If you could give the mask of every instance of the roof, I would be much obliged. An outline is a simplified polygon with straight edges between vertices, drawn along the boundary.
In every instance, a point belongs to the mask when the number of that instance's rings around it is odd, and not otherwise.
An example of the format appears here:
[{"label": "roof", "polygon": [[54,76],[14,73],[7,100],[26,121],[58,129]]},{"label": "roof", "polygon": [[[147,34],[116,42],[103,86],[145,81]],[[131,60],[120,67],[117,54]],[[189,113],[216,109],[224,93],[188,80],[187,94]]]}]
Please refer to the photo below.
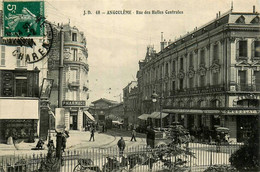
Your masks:
[{"label": "roof", "polygon": [[101,101],[102,101],[108,104],[113,105],[118,104],[118,102],[113,100],[110,100],[105,98],[101,98],[99,99],[90,103],[95,104]]}]

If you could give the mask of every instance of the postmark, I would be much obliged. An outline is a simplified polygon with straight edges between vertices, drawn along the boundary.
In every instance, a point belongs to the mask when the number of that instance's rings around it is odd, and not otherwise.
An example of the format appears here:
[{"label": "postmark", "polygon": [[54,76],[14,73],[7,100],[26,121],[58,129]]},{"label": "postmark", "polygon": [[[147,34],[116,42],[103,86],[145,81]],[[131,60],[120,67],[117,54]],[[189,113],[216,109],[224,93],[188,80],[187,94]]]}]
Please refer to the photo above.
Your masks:
[{"label": "postmark", "polygon": [[[26,53],[20,52],[18,50],[14,50],[12,53],[12,55],[18,59],[23,60],[25,60],[26,63],[35,63],[40,61],[44,59],[49,53],[51,49],[53,41],[53,31],[52,24],[46,21],[44,21],[42,25],[43,26],[46,28],[46,34],[43,35],[43,39],[37,39],[37,41],[34,39],[32,43],[29,48],[32,50]],[[18,40],[22,40],[25,38],[17,36]],[[20,46],[25,46],[21,44],[20,44]]]},{"label": "postmark", "polygon": [[16,57],[18,59],[23,60],[27,63],[33,63],[38,62],[45,58],[51,50],[53,39],[53,33],[52,24],[47,21],[44,15],[44,1],[26,1],[14,2],[8,1],[4,3],[3,7],[4,15],[3,14],[4,21],[4,36],[5,40],[14,40],[13,42],[17,44],[22,47],[27,47],[26,52],[21,52],[20,49],[17,49],[12,52],[12,56]]}]

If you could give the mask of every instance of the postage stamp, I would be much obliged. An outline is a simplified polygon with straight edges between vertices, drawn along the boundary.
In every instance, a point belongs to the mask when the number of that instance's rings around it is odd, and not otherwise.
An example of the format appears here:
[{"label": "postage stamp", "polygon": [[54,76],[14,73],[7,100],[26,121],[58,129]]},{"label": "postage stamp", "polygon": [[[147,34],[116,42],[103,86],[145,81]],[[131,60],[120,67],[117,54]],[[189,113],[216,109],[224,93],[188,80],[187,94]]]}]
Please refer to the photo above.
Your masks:
[{"label": "postage stamp", "polygon": [[41,24],[44,20],[44,2],[42,1],[18,1],[20,2],[14,1],[4,1],[3,4],[3,11],[4,37],[40,37],[44,35],[44,25]]}]

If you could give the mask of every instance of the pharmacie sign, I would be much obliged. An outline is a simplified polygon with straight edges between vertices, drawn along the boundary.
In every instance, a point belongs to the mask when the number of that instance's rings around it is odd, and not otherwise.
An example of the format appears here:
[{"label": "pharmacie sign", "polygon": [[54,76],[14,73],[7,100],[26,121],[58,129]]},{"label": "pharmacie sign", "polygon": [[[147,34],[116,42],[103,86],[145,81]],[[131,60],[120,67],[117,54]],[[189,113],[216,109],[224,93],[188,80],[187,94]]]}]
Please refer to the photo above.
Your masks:
[{"label": "pharmacie sign", "polygon": [[85,106],[86,104],[86,102],[84,101],[63,101],[62,104],[64,106]]}]

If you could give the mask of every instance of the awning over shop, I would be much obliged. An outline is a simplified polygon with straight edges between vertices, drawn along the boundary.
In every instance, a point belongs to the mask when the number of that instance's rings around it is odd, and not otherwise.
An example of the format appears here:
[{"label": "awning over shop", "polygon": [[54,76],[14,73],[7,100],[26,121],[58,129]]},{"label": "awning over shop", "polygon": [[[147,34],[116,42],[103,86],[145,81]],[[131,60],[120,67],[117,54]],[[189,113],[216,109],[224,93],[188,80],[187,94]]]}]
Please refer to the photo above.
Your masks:
[{"label": "awning over shop", "polygon": [[203,110],[195,109],[164,109],[163,112],[170,113],[178,113],[176,114],[183,113],[187,113],[185,114],[192,113],[203,113]]},{"label": "awning over shop", "polygon": [[95,118],[87,111],[83,111],[86,116],[92,121],[95,121]]},{"label": "awning over shop", "polygon": [[160,119],[161,114],[163,119],[164,118],[170,114],[166,113],[163,113],[163,111],[160,115],[160,112],[153,112],[149,117],[149,118]]},{"label": "awning over shop", "polygon": [[151,115],[149,114],[143,114],[139,116],[138,115],[138,119],[143,120],[147,120],[147,118]]},{"label": "awning over shop", "polygon": [[39,119],[39,100],[37,99],[17,99],[11,98],[13,99],[0,99],[0,119]]}]

